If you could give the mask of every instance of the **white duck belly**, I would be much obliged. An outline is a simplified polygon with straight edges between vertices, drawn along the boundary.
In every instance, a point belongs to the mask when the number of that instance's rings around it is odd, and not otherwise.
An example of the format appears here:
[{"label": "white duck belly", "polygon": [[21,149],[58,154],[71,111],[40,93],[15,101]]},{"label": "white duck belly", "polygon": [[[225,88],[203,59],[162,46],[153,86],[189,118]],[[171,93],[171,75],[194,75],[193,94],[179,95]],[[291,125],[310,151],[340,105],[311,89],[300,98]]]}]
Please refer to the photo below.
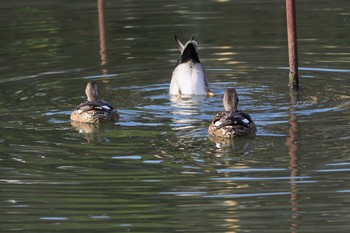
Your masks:
[{"label": "white duck belly", "polygon": [[170,86],[170,94],[175,95],[179,94],[186,95],[206,95],[207,93],[205,83],[205,79],[201,63],[186,62],[188,63],[183,63],[177,66],[173,72],[172,78]]}]

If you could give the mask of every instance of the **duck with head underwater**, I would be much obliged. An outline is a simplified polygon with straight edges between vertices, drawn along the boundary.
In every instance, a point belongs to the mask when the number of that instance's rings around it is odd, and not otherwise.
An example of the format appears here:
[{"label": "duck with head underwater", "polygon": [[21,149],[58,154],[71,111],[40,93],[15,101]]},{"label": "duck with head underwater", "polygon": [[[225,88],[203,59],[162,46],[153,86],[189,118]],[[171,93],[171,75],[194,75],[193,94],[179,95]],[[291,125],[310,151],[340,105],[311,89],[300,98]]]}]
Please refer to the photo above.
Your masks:
[{"label": "duck with head underwater", "polygon": [[96,82],[92,81],[87,84],[85,91],[88,100],[78,105],[75,110],[71,114],[70,119],[75,122],[88,123],[100,123],[110,121],[119,121],[119,115],[117,111],[112,107],[112,105],[105,101],[99,99],[99,90]]},{"label": "duck with head underwater", "polygon": [[172,75],[169,92],[171,95],[175,95],[179,96],[184,95],[205,95],[214,96],[209,87],[209,83],[207,79],[204,74],[202,66],[199,59],[197,42],[195,41],[193,35],[190,39],[185,45],[180,41],[179,37],[175,35],[175,40],[177,43],[181,54],[178,60],[175,68]]},{"label": "duck with head underwater", "polygon": [[213,137],[226,138],[230,138],[239,137],[247,135],[251,135],[255,134],[256,130],[256,126],[254,122],[249,114],[245,112],[240,110],[238,106],[239,102],[238,96],[236,90],[233,88],[229,88],[224,92],[223,103],[225,111],[220,112],[215,115],[210,125],[209,126],[208,131],[209,135]]}]

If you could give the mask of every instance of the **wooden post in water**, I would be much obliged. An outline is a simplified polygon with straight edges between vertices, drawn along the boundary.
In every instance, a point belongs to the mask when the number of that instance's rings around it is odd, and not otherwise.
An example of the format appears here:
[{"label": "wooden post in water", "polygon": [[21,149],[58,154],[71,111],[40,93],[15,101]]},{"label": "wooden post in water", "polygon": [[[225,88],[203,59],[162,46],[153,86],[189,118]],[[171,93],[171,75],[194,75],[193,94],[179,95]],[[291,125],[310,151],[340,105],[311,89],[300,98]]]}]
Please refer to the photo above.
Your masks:
[{"label": "wooden post in water", "polygon": [[289,77],[289,87],[298,90],[299,88],[298,64],[297,47],[297,42],[296,23],[296,19],[295,0],[286,0],[286,12],[287,24],[288,44],[289,66],[290,66]]}]

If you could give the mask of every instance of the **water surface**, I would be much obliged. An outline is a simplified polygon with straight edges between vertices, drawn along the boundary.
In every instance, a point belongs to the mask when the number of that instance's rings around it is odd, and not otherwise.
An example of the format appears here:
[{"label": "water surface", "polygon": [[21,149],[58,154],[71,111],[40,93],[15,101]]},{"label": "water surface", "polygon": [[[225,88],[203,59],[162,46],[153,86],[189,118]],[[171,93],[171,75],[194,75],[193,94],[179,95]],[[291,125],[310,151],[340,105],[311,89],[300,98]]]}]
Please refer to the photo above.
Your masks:
[{"label": "water surface", "polygon": [[[289,93],[284,1],[178,1],[174,2],[118,1],[23,1],[0,2],[1,19],[0,58],[0,101],[2,108],[0,115],[0,170],[1,232],[336,232],[348,232],[350,182],[349,178],[350,126],[349,37],[350,10],[346,1],[297,1],[300,74],[302,89],[299,95]],[[170,77],[179,53],[173,38],[175,33],[186,41],[193,33],[199,45],[200,57],[215,95],[211,98],[201,97],[174,99],[168,95]],[[214,113],[222,109],[222,95],[226,87],[235,87],[240,97],[241,107],[252,115],[258,128],[257,136],[231,141],[214,141],[208,137],[207,128]],[[69,116],[74,107],[84,100],[85,84],[91,80],[98,81],[103,99],[110,101],[121,114],[120,122],[96,126],[71,124]]]}]

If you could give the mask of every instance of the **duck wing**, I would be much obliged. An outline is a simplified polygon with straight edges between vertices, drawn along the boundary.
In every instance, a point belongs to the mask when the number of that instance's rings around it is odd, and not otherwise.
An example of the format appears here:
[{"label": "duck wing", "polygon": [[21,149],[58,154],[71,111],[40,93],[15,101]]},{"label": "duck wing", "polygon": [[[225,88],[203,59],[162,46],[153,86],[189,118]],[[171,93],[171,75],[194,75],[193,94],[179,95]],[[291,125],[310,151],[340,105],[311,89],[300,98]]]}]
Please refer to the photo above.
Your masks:
[{"label": "duck wing", "polygon": [[87,101],[77,106],[77,108],[76,108],[80,113],[92,110],[107,111],[112,111],[113,109],[113,107],[108,103],[104,101],[100,100],[98,101]]},{"label": "duck wing", "polygon": [[235,111],[233,112],[222,112],[215,115],[213,122],[215,126],[219,129],[225,126],[230,126],[228,125],[235,126],[240,125],[244,127],[249,127],[249,124],[253,122],[249,114],[241,111]]}]

